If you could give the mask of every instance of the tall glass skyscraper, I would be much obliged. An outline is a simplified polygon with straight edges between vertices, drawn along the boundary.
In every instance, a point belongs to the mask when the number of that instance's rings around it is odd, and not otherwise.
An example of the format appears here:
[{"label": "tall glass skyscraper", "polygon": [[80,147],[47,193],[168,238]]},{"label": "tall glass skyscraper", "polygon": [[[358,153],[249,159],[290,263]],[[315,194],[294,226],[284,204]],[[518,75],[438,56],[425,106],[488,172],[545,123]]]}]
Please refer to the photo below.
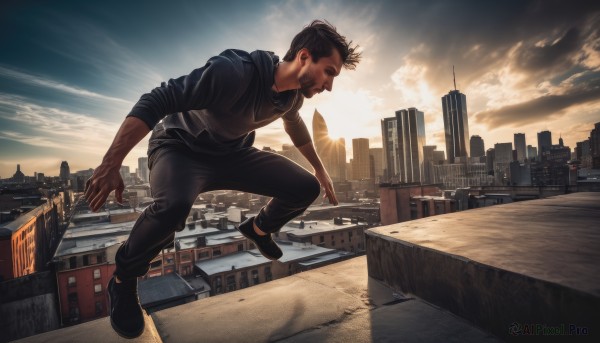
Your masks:
[{"label": "tall glass skyscraper", "polygon": [[515,133],[514,136],[514,146],[517,153],[517,159],[519,162],[523,162],[526,160],[527,156],[525,133]]},{"label": "tall glass skyscraper", "polygon": [[551,132],[549,131],[542,131],[537,134],[538,140],[538,154],[540,158],[540,161],[544,153],[544,152],[549,150],[552,145],[552,139]]},{"label": "tall glass skyscraper", "polygon": [[425,177],[423,147],[425,144],[425,136],[424,113],[414,108],[409,108],[397,111],[395,118],[386,118],[382,120],[382,128],[384,152],[384,161],[389,177],[395,177],[401,182],[425,182]]},{"label": "tall glass skyscraper", "polygon": [[444,126],[445,130],[446,155],[449,162],[454,164],[457,157],[465,158],[470,156],[469,149],[470,151],[468,120],[466,100],[466,96],[457,90],[453,90],[441,98],[442,102]]}]

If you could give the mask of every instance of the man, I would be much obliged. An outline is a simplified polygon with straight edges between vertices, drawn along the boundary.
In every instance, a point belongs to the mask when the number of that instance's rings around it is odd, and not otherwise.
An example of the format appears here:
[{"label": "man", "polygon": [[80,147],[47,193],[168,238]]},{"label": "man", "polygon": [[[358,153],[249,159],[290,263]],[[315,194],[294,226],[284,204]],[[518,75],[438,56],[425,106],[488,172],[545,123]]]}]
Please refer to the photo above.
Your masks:
[{"label": "man", "polygon": [[[119,172],[122,161],[132,148],[153,128],[148,149],[151,189],[154,203],[141,214],[134,226],[128,239],[116,253],[116,270],[108,285],[111,325],[116,332],[125,338],[135,338],[143,333],[144,321],[137,294],[137,279],[148,271],[150,262],[164,246],[173,241],[175,232],[182,229],[194,201],[201,192],[220,189],[232,189],[273,197],[256,217],[249,218],[236,227],[247,238],[254,243],[265,257],[276,261],[283,254],[270,235],[286,223],[303,212],[318,196],[322,187],[331,204],[338,205],[331,180],[316,152],[306,126],[298,113],[304,98],[332,89],[334,78],[339,75],[341,68],[354,69],[360,58],[360,53],[327,22],[314,21],[295,36],[282,62],[272,52],[229,50],[209,59],[205,66],[177,79],[173,79],[141,97],[121,126],[101,164],[87,182],[85,196],[92,210],[97,211],[105,202],[110,192],[114,190],[117,201],[121,202],[124,185]],[[285,157],[253,148],[255,130],[278,119],[283,118],[285,130],[295,145],[313,166],[314,175]]]}]

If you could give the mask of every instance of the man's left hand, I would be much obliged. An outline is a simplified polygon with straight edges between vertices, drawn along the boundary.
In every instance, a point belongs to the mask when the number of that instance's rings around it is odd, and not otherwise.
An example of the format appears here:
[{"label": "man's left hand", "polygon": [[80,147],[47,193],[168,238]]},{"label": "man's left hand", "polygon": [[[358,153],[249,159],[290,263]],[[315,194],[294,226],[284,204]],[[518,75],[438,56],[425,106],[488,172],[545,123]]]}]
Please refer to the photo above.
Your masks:
[{"label": "man's left hand", "polygon": [[319,182],[322,188],[325,192],[323,198],[328,198],[330,203],[334,205],[338,205],[338,202],[336,198],[334,189],[332,181],[326,170],[323,169],[315,171],[315,175]]}]

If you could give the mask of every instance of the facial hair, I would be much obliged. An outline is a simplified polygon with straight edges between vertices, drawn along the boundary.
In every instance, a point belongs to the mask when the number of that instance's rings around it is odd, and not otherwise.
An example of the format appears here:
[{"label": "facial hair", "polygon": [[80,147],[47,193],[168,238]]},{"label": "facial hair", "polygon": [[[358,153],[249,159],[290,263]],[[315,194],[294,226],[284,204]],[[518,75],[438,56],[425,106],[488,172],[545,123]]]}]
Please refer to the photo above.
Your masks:
[{"label": "facial hair", "polygon": [[307,72],[303,74],[302,74],[299,79],[301,93],[307,98],[311,98],[314,94],[312,90],[316,83],[314,79],[310,74],[311,73]]}]

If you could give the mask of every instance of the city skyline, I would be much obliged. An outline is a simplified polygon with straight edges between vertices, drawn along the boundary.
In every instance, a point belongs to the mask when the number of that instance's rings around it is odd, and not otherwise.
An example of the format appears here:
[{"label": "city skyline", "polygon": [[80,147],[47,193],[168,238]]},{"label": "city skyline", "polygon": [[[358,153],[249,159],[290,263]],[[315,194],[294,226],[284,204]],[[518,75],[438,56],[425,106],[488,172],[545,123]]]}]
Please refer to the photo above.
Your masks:
[{"label": "city skyline", "polygon": [[[441,98],[453,89],[452,66],[456,68],[457,89],[467,96],[470,135],[481,135],[487,146],[513,141],[514,133],[524,133],[527,143],[537,142],[537,133],[547,130],[564,139],[564,144],[573,148],[577,142],[585,140],[600,116],[600,30],[599,5],[591,1],[567,2],[505,2],[498,4],[463,1],[450,4],[442,1],[414,2],[375,1],[365,5],[355,1],[301,2],[238,2],[233,12],[229,4],[198,5],[192,2],[155,3],[143,7],[113,2],[90,4],[65,1],[51,4],[4,3],[0,12],[0,41],[4,49],[0,62],[0,178],[11,177],[19,163],[26,176],[39,171],[49,176],[58,175],[61,161],[68,161],[72,172],[98,166],[123,119],[140,96],[168,79],[183,75],[204,64],[209,57],[229,48],[270,50],[283,57],[294,34],[313,19],[326,18],[344,34],[362,47],[364,59],[355,71],[343,71],[334,83],[333,92],[307,99],[300,113],[309,126],[315,109],[322,113],[332,138],[343,137],[348,142],[355,138],[368,138],[372,147],[382,147],[380,120],[403,108],[415,107],[424,112],[427,145],[445,146]],[[280,151],[282,145],[291,142],[278,122],[257,131],[255,147],[269,146]],[[145,156],[147,137],[129,155],[123,164],[135,168],[138,158]],[[351,144],[347,144],[347,157],[352,156]],[[443,20],[450,12],[457,20]]]}]

